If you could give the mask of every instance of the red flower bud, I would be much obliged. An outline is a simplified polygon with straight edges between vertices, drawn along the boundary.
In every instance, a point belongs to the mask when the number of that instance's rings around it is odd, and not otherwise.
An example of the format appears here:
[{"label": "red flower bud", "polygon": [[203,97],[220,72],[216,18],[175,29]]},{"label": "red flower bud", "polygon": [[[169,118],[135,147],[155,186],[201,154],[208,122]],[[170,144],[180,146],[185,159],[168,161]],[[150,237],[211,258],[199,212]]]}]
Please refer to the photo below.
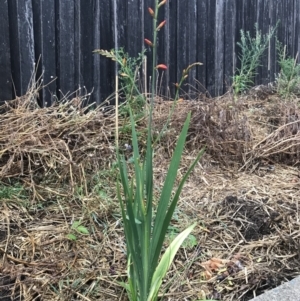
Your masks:
[{"label": "red flower bud", "polygon": [[149,40],[148,39],[144,39],[144,42],[151,47],[153,47],[153,43]]},{"label": "red flower bud", "polygon": [[149,14],[153,17],[155,16],[155,14],[152,8],[149,7],[148,10]]},{"label": "red flower bud", "polygon": [[159,3],[158,8],[159,8],[167,2],[167,0],[164,0]]},{"label": "red flower bud", "polygon": [[158,31],[166,24],[166,20],[162,21],[156,29]]},{"label": "red flower bud", "polygon": [[166,65],[162,64],[160,64],[158,65],[154,68],[159,69],[167,70],[168,69]]}]

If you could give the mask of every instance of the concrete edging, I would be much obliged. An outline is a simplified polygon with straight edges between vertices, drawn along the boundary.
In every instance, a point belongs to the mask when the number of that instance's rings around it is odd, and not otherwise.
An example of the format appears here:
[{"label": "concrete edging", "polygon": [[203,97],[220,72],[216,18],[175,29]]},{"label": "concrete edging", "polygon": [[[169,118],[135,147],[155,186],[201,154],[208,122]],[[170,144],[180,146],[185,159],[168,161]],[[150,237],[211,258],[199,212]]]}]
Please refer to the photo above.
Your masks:
[{"label": "concrete edging", "polygon": [[300,301],[300,276],[271,290],[255,298],[250,300],[251,301]]}]

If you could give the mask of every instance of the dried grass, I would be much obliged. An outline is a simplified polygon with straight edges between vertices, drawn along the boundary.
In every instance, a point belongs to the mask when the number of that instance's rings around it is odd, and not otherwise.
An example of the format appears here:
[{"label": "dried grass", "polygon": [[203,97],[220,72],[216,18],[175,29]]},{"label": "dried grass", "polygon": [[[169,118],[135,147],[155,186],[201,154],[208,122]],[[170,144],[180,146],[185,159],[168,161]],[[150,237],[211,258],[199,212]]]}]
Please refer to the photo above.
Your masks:
[{"label": "dried grass", "polygon": [[[232,103],[231,97],[204,101],[179,102],[172,118],[170,127],[156,149],[155,166],[155,186],[159,192],[179,132],[188,112],[192,111],[192,119],[186,151],[178,175],[180,179],[201,147],[206,146],[206,154],[201,160],[184,188],[172,225],[178,232],[193,221],[199,222],[194,234],[197,244],[186,245],[177,256],[164,286],[164,300],[191,300],[209,298],[224,300],[249,300],[254,296],[300,274],[299,261],[299,176],[297,167],[299,155],[299,115],[297,104],[284,102],[276,96],[270,96],[262,101],[249,96],[239,99],[238,103]],[[105,115],[101,107],[94,110],[83,109],[81,97],[48,108],[40,109],[35,107],[36,90],[32,90],[26,95],[2,107],[3,112],[0,116],[0,174],[3,187],[14,187],[15,183],[22,183],[24,192],[1,199],[0,232],[0,295],[3,301],[6,295],[17,300],[47,300],[126,300],[125,292],[116,282],[126,278],[125,244],[115,192],[116,172],[114,168],[114,114]],[[172,104],[168,102],[155,104],[153,134],[161,129],[168,116]],[[78,240],[70,241],[66,236],[75,231],[70,228],[73,221],[78,221],[89,230],[90,236],[76,233]],[[125,127],[128,120],[120,117],[120,142],[130,143]],[[143,132],[147,121],[143,119],[138,122],[141,146],[144,142]]]}]

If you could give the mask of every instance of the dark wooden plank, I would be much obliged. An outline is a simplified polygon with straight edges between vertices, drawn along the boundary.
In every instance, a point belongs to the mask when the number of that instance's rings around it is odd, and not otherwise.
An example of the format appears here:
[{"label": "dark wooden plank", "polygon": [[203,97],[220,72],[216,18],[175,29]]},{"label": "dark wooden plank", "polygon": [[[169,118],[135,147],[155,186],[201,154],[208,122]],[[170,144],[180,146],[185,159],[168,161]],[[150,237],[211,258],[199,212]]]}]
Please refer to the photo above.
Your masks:
[{"label": "dark wooden plank", "polygon": [[[188,56],[187,43],[186,44],[187,38],[188,22],[186,18],[182,16],[188,16],[188,6],[187,6],[185,1],[177,0],[177,36],[176,34],[177,40],[177,48],[176,46],[177,52],[177,81],[179,81],[182,75],[182,71],[187,67]],[[187,92],[187,88],[184,86],[182,86],[182,94]]]},{"label": "dark wooden plank", "polygon": [[206,49],[206,44],[207,22],[207,0],[202,0],[204,1],[199,1],[197,7],[197,56],[196,58],[197,62],[201,62],[203,65],[197,68],[197,79],[199,83],[197,87],[200,93],[206,93],[206,54],[207,56]]},{"label": "dark wooden plank", "polygon": [[287,13],[286,18],[286,33],[287,39],[286,37],[287,45],[287,50],[289,55],[294,58],[296,56],[295,49],[295,37],[294,18],[294,0],[287,0],[286,3],[286,8],[289,13]]},{"label": "dark wooden plank", "polygon": [[10,50],[9,29],[8,6],[7,1],[0,1],[0,10],[1,14],[0,23],[0,34],[1,38],[0,49],[0,85],[1,89],[0,96],[0,101],[8,100],[12,99],[12,88],[11,73]]},{"label": "dark wooden plank", "polygon": [[57,63],[58,73],[57,71],[58,79],[57,84],[59,91],[58,97],[61,98],[71,93],[70,98],[74,96],[73,92],[75,91],[75,55],[74,51],[75,41],[75,34],[74,36],[75,29],[74,0],[66,1],[62,1],[56,0],[56,7],[57,29],[56,34],[57,42]]},{"label": "dark wooden plank", "polygon": [[224,81],[225,85],[224,86],[225,90],[228,90],[232,84],[232,78],[234,74],[235,70],[236,62],[236,55],[235,51],[236,39],[236,0],[228,0],[225,4],[224,32]]},{"label": "dark wooden plank", "polygon": [[[187,56],[186,67],[196,62],[197,60],[197,3],[200,1],[195,0],[191,0],[186,3],[188,10],[188,16],[189,16],[187,24],[187,41],[186,39]],[[199,96],[196,90],[195,91],[196,85],[195,78],[196,80],[197,69],[202,67],[197,66],[192,68],[189,72],[189,76],[187,79],[186,83],[188,83],[187,91],[190,99],[194,99]]]},{"label": "dark wooden plank", "polygon": [[255,24],[257,23],[256,14],[257,12],[261,14],[261,12],[258,12],[258,1],[260,0],[246,0],[248,1],[244,1],[244,11],[245,25],[244,30],[250,32],[251,36],[254,36],[255,34]]},{"label": "dark wooden plank", "polygon": [[[100,90],[101,74],[100,67],[101,59],[99,54],[94,54],[93,57],[93,88],[94,88],[91,101],[99,105],[101,102],[101,88]],[[95,49],[99,49],[101,48],[100,41],[100,2],[96,0],[94,4],[94,18],[93,29],[91,34],[93,35],[93,48]]]},{"label": "dark wooden plank", "polygon": [[[114,48],[113,33],[113,8],[112,1],[103,1],[98,8],[100,10],[99,14],[100,22],[99,21],[100,28],[97,30],[100,35],[100,49],[110,50]],[[100,94],[101,92],[100,102],[105,101],[110,94],[114,92],[115,88],[115,76],[114,78],[115,70],[115,65],[113,61],[104,57],[100,57],[100,65],[97,66],[97,68],[100,68]],[[111,102],[114,103],[114,98]]]},{"label": "dark wooden plank", "polygon": [[236,33],[238,41],[240,38],[240,30],[245,28],[244,23],[245,22],[244,15],[244,4],[245,0],[240,0],[242,1],[237,0],[239,1],[236,1],[236,28],[237,32]]},{"label": "dark wooden plank", "polygon": [[56,60],[55,37],[55,2],[44,0],[32,0],[34,19],[34,33],[35,55],[35,59],[37,63],[37,72],[36,77],[39,78],[42,76],[45,87],[40,93],[40,98],[39,103],[42,107],[51,105],[56,98]]},{"label": "dark wooden plank", "polygon": [[224,21],[225,1],[223,0],[216,0],[216,7],[215,16],[216,20],[215,25],[215,61],[215,95],[219,95],[223,94],[224,90],[223,88],[224,82]]},{"label": "dark wooden plank", "polygon": [[285,36],[284,25],[285,21],[284,20],[285,16],[285,12],[283,2],[280,0],[278,0],[277,3],[277,17],[280,22],[278,28],[277,32],[278,40],[285,45]]},{"label": "dark wooden plank", "polygon": [[137,57],[140,52],[141,52],[143,47],[144,47],[143,38],[144,34],[142,32],[142,28],[143,24],[141,16],[143,11],[142,8],[142,0],[128,0],[127,3],[127,34],[126,47],[127,51],[131,57]]},{"label": "dark wooden plank", "polygon": [[9,12],[9,19],[11,50],[11,62],[13,83],[15,88],[15,93],[19,96],[25,94],[29,87],[34,70],[34,64],[35,60],[33,36],[33,28],[32,5],[31,0],[18,1],[16,0],[11,0],[8,2]]},{"label": "dark wooden plank", "polygon": [[[259,27],[260,32],[261,31],[262,35],[266,37],[269,34],[270,30],[269,24],[270,24],[269,16],[270,4],[270,0],[259,0],[258,5],[258,9],[260,12],[260,17],[258,21]],[[268,64],[269,60],[269,44],[264,52],[260,60],[260,65],[257,70],[258,74],[257,80],[256,84],[266,84],[270,82],[269,77],[269,68]]]},{"label": "dark wooden plank", "polygon": [[207,82],[207,86],[206,86],[209,93],[213,96],[215,96],[215,84],[216,86],[215,79],[215,54],[216,38],[215,34],[216,34],[216,0],[209,0],[207,3],[207,33],[206,37],[207,41],[206,54],[206,66]]},{"label": "dark wooden plank", "polygon": [[295,51],[298,56],[297,60],[300,65],[300,1],[296,0],[295,1],[295,46],[296,50]]},{"label": "dark wooden plank", "polygon": [[[75,0],[75,50],[75,86],[78,91],[78,95],[89,95],[93,89],[93,72],[90,71],[93,70],[93,57],[92,53],[94,49],[93,39],[93,35],[91,33],[91,28],[93,28],[94,13],[93,6],[93,0],[84,0],[86,1]],[[86,104],[90,101],[90,97],[88,96],[84,99]]]},{"label": "dark wooden plank", "polygon": [[126,48],[127,46],[127,35],[126,37],[127,29],[127,1],[121,0],[113,0],[114,4],[116,7],[117,36],[116,44],[117,48]]},{"label": "dark wooden plank", "polygon": [[[269,63],[268,61],[270,77],[270,82],[274,81],[276,77],[276,74],[279,72],[278,63],[276,44],[276,40],[278,32],[278,30],[277,29],[274,35],[270,41],[269,56]],[[275,28],[278,21],[278,17],[277,13],[278,9],[278,2],[282,0],[275,0],[271,2],[270,3],[270,12],[269,10],[270,26],[271,28]]]},{"label": "dark wooden plank", "polygon": [[171,97],[175,97],[176,89],[174,83],[178,82],[180,78],[179,78],[177,70],[178,70],[178,59],[180,59],[180,57],[178,53],[177,44],[177,38],[178,40],[177,31],[177,19],[178,1],[168,1],[169,15],[168,21],[169,27],[169,58],[168,62],[169,74],[169,86]]}]

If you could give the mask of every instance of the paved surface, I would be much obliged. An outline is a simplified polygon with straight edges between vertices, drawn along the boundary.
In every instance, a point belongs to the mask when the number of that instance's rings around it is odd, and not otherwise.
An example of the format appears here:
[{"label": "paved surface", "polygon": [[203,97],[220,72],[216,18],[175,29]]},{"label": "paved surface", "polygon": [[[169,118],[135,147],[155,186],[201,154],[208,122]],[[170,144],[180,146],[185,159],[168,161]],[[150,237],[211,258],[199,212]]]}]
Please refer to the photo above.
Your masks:
[{"label": "paved surface", "polygon": [[300,277],[297,277],[291,281],[286,283],[257,297],[251,300],[252,301],[300,301]]}]

